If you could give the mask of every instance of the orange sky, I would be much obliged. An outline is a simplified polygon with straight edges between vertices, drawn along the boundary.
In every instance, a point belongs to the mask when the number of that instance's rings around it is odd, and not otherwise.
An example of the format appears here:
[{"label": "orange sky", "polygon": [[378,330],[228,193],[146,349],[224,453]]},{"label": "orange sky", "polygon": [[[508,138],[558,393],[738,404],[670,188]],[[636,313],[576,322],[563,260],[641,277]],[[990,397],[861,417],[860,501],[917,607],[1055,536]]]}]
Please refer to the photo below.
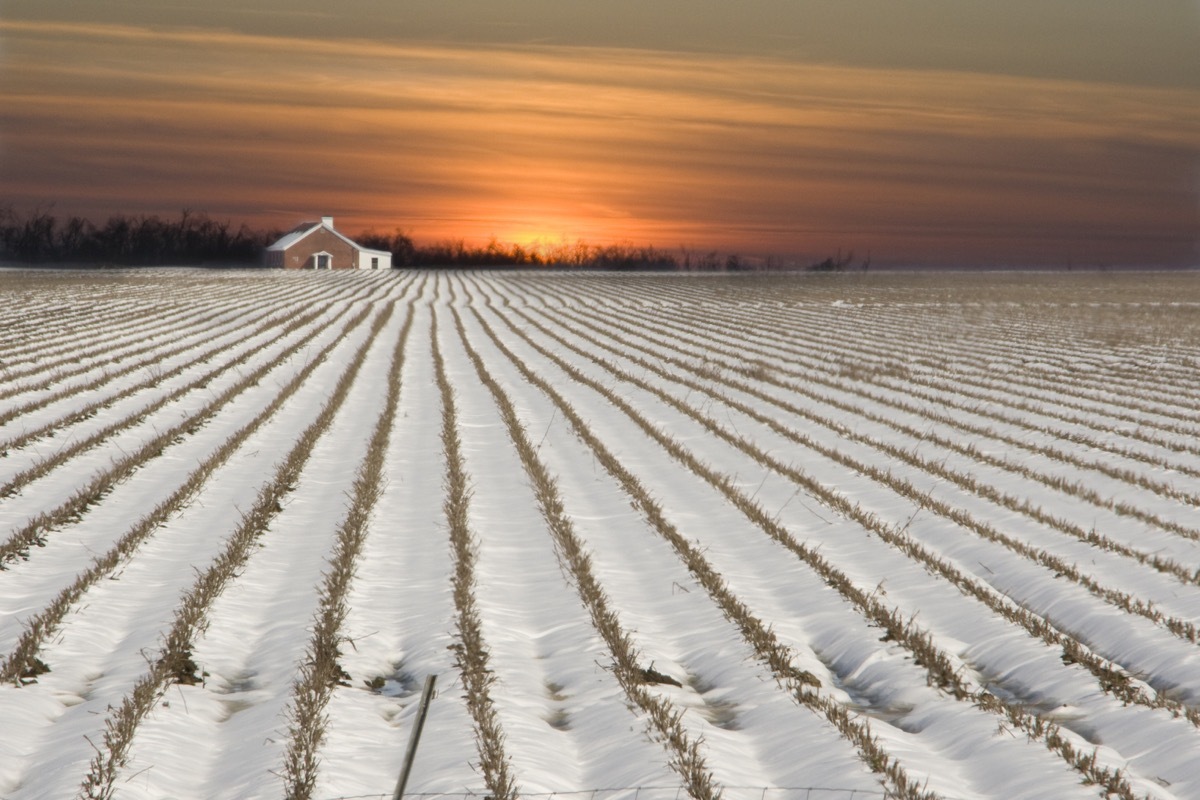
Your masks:
[{"label": "orange sky", "polygon": [[589,241],[813,257],[849,248],[883,263],[976,264],[1194,264],[1200,261],[1200,88],[1178,81],[1122,82],[972,69],[821,63],[780,56],[529,42],[410,42],[350,35],[319,38],[213,27],[5,17],[0,23],[0,201],[19,213],[49,202],[60,216],[79,213],[101,222],[111,213],[175,213],[184,208],[281,229],[320,214],[333,214],[346,232],[401,227],[420,240]]}]

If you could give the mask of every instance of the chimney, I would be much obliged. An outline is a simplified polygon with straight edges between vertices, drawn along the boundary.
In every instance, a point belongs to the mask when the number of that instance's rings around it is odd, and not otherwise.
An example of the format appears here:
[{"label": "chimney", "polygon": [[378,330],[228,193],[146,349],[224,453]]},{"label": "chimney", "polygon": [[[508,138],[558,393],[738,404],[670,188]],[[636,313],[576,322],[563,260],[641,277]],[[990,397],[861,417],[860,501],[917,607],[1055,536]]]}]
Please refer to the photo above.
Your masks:
[{"label": "chimney", "polygon": [[334,218],[331,216],[323,216],[321,219],[322,225],[331,229],[333,228]]}]

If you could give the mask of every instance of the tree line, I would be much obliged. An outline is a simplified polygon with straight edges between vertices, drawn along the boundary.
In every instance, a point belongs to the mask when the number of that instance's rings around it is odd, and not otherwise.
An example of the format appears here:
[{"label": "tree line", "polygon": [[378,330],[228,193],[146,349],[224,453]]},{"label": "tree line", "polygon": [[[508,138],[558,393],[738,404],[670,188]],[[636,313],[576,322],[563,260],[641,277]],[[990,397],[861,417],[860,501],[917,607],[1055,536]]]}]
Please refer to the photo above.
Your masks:
[{"label": "tree line", "polygon": [[[601,245],[591,245],[582,241],[527,245],[500,242],[494,237],[485,244],[473,246],[460,239],[453,239],[420,246],[407,234],[398,229],[391,236],[367,231],[354,239],[364,247],[391,252],[393,268],[429,267],[475,267],[574,268],[604,270],[673,271],[774,271],[800,269],[819,272],[842,271],[852,267],[853,251],[802,266],[775,258],[749,259],[736,255],[723,254],[715,250],[700,252],[682,246],[677,252],[624,243]],[[870,266],[870,258],[853,268],[865,270]]]},{"label": "tree line", "polygon": [[259,263],[262,249],[281,235],[278,231],[257,231],[244,224],[234,227],[231,222],[215,220],[204,214],[184,209],[176,219],[164,219],[156,215],[114,215],[100,226],[81,216],[71,216],[61,220],[48,208],[39,208],[23,216],[8,208],[0,208],[0,258],[28,263],[66,263],[126,265],[177,265]]},{"label": "tree line", "polygon": [[[0,207],[0,261],[40,264],[73,264],[127,266],[174,265],[261,265],[263,250],[283,235],[281,229],[262,230],[212,219],[207,214],[183,210],[176,219],[164,219],[156,215],[113,215],[102,226],[75,215],[60,220],[50,207],[42,207],[22,216],[9,207]],[[470,245],[460,238],[420,245],[398,228],[392,235],[365,232],[354,239],[364,247],[392,252],[392,267],[558,267],[611,270],[708,271],[744,271],[798,268],[792,264],[681,248],[676,252],[629,244],[590,245],[583,242],[524,245],[491,240],[483,245]],[[819,271],[843,270],[853,257],[839,255],[801,268]]]},{"label": "tree line", "polygon": [[674,270],[686,268],[683,257],[649,246],[637,246],[629,244],[591,245],[583,242],[527,245],[500,242],[494,237],[483,245],[469,245],[462,239],[452,239],[419,246],[406,234],[399,230],[390,236],[367,232],[355,239],[365,247],[389,251],[393,254],[393,267],[563,267],[620,270]]}]

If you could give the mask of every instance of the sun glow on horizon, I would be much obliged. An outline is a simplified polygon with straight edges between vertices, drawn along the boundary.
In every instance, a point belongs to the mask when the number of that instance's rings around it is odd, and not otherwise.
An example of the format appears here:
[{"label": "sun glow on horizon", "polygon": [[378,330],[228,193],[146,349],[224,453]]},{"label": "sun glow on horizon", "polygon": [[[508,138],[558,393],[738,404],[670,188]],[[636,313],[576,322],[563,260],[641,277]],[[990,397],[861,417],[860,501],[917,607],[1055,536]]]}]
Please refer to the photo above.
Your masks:
[{"label": "sun glow on horizon", "polygon": [[657,220],[635,218],[595,203],[583,203],[571,198],[538,197],[538,187],[554,187],[569,183],[594,186],[598,177],[586,171],[588,165],[579,165],[568,179],[547,169],[532,169],[528,183],[512,187],[498,186],[493,197],[486,202],[472,201],[462,207],[450,209],[451,222],[444,225],[445,231],[431,237],[417,232],[420,238],[454,238],[479,247],[494,243],[500,246],[516,246],[545,255],[558,254],[582,247],[600,247],[617,244],[660,244],[669,236],[673,245],[674,237]]}]

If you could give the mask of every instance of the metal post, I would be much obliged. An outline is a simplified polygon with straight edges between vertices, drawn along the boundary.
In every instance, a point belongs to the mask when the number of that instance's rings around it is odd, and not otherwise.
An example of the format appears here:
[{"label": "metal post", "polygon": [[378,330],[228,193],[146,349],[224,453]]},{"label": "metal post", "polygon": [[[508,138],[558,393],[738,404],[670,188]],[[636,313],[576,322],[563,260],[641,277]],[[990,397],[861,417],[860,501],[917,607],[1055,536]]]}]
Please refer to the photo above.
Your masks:
[{"label": "metal post", "polygon": [[415,759],[415,755],[430,702],[432,698],[436,675],[432,674],[426,676],[422,695],[414,726],[409,738],[404,761],[393,796],[393,800],[402,800],[409,774]]}]

